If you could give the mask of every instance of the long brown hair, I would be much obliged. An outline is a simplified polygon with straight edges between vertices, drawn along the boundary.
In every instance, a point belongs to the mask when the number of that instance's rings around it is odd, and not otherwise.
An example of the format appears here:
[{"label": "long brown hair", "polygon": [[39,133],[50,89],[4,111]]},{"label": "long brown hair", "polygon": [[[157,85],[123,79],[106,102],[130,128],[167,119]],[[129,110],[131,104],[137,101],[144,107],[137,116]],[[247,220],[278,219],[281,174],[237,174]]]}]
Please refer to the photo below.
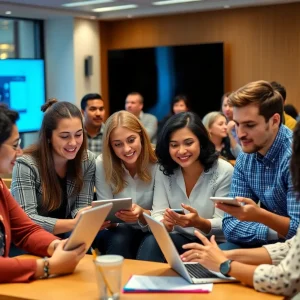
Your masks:
[{"label": "long brown hair", "polygon": [[156,156],[148,135],[144,127],[137,117],[126,111],[119,111],[110,116],[105,123],[105,128],[103,136],[103,165],[105,173],[106,182],[112,186],[113,194],[117,194],[123,190],[127,184],[124,178],[125,175],[121,159],[117,157],[110,143],[110,136],[113,130],[118,127],[123,127],[139,134],[141,141],[142,149],[136,163],[137,165],[137,174],[140,179],[145,182],[151,182],[151,174],[149,170],[149,163],[154,163],[157,161]]},{"label": "long brown hair", "polygon": [[[80,119],[83,127],[82,115],[79,109],[73,104],[69,102],[59,102],[55,99],[49,99],[40,109],[45,112],[41,128],[39,134],[39,139],[37,143],[24,150],[24,154],[28,154],[34,157],[37,163],[38,169],[40,174],[43,194],[42,204],[42,208],[45,212],[54,210],[60,207],[62,199],[62,193],[61,188],[54,166],[52,145],[50,142],[52,136],[52,132],[56,129],[60,120],[65,119],[76,118]],[[75,185],[72,195],[74,195],[82,189],[83,185],[82,160],[87,159],[87,144],[85,135],[83,132],[83,142],[75,158],[67,162],[67,179],[73,181]]]}]

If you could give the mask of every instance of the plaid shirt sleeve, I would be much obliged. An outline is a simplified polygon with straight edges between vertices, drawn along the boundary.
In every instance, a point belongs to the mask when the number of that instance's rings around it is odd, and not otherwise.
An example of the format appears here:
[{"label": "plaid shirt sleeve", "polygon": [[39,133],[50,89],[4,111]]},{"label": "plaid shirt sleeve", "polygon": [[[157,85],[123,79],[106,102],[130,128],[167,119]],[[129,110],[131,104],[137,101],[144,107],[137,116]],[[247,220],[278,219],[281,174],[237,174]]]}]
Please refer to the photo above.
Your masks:
[{"label": "plaid shirt sleeve", "polygon": [[51,218],[39,215],[37,208],[38,208],[38,201],[37,196],[38,190],[37,183],[40,179],[36,172],[34,165],[30,164],[30,159],[22,158],[17,160],[13,170],[12,179],[11,192],[13,196],[17,201],[21,207],[32,220],[36,223],[42,227],[47,231],[53,233],[57,218]]},{"label": "plaid shirt sleeve", "polygon": [[[228,241],[241,244],[246,243],[249,245],[254,244],[266,244],[268,241],[268,234],[269,228],[261,223],[253,222],[240,221],[236,218],[226,213],[225,214],[223,220],[223,228],[224,234],[227,240]],[[256,202],[258,202],[257,198],[249,187],[247,182],[242,171],[242,166],[243,164],[240,159],[238,159],[234,169],[231,186],[230,197],[237,197],[237,196],[249,198]]]},{"label": "plaid shirt sleeve", "polygon": [[95,183],[95,156],[92,152],[88,151],[88,159],[84,161],[83,162],[83,186],[81,190],[76,197],[74,208],[72,209],[71,214],[72,217],[75,218],[79,210],[85,207],[90,205],[93,200]]}]

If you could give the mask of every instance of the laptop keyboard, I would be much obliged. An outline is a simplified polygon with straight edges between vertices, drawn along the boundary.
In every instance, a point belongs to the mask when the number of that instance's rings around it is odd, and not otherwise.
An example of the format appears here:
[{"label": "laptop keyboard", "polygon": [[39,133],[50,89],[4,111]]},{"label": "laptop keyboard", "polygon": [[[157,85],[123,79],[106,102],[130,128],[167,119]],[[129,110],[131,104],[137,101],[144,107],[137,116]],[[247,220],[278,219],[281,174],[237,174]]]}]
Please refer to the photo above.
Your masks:
[{"label": "laptop keyboard", "polygon": [[185,266],[188,272],[192,278],[219,278],[219,277],[208,270],[201,265],[197,263],[198,264],[185,264]]}]

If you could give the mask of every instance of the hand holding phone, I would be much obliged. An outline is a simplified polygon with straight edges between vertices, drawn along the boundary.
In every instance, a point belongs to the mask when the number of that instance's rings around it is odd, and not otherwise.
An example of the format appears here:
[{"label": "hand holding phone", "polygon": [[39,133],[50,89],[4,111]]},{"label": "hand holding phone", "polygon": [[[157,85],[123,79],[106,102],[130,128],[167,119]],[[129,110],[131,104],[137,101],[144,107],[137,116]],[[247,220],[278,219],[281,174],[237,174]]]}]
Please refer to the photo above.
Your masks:
[{"label": "hand holding phone", "polygon": [[184,215],[185,213],[183,209],[171,209],[172,211],[179,214]]},{"label": "hand holding phone", "polygon": [[210,197],[210,200],[214,202],[215,204],[217,203],[229,205],[234,206],[240,207],[244,205],[242,204],[244,203],[238,202],[236,198],[228,197]]}]

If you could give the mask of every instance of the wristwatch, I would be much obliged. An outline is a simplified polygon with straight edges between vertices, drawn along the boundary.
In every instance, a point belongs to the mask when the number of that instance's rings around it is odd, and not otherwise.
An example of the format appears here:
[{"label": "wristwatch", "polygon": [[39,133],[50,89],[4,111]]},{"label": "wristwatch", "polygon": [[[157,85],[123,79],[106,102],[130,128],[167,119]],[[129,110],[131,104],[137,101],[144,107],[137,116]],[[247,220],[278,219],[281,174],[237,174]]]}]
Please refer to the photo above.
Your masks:
[{"label": "wristwatch", "polygon": [[231,268],[231,264],[232,260],[226,260],[226,261],[220,264],[220,271],[224,276],[229,277],[231,276],[227,274],[229,273]]}]

